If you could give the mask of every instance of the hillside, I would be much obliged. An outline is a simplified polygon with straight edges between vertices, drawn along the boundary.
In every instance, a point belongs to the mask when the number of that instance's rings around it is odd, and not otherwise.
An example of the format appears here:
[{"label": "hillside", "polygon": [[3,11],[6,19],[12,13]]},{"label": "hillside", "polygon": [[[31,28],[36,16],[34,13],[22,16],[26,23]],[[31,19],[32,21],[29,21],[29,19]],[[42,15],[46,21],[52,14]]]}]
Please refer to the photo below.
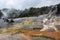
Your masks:
[{"label": "hillside", "polygon": [[[55,10],[57,8],[57,12],[55,12],[55,15],[60,15],[60,4],[52,5],[50,6],[41,7],[41,8],[30,7],[29,9],[25,9],[25,10],[18,10],[18,9],[14,9],[13,7],[12,9],[3,8],[0,13],[2,12],[3,15],[3,17],[7,17],[7,18],[21,18],[21,17],[33,17],[33,16],[39,16],[39,15],[48,14],[49,11],[52,10],[52,11]],[[57,6],[57,7],[56,6]],[[55,7],[56,7],[56,8]],[[1,15],[0,15],[1,16]]]}]

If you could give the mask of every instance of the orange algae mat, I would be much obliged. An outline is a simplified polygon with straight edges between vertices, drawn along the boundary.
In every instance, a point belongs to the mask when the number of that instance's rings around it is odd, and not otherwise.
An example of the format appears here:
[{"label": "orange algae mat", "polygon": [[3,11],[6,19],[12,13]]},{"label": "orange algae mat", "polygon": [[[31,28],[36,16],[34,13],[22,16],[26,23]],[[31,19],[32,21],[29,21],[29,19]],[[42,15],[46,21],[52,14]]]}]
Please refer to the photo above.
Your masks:
[{"label": "orange algae mat", "polygon": [[[52,32],[41,31],[37,30],[39,31],[33,30],[29,31],[25,30],[25,32],[21,32],[25,35],[31,37],[35,37],[35,36],[39,37],[39,36],[43,37],[43,36],[56,39],[60,40],[60,29],[59,32],[54,32],[56,31]],[[19,31],[14,31],[15,32],[10,34],[12,35],[22,33]]]}]

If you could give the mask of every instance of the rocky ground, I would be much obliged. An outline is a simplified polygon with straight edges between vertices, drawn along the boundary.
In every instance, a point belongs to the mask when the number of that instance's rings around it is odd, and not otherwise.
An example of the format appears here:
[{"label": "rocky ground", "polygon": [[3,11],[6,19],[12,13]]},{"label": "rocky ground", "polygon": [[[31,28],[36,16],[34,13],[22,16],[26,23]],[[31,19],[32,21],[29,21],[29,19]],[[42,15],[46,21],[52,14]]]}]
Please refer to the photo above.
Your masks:
[{"label": "rocky ground", "polygon": [[37,30],[26,31],[28,30],[23,31],[19,30],[21,31],[16,30],[18,31],[14,31],[17,29],[4,33],[0,34],[0,40],[60,40],[60,31],[58,32],[47,32],[43,31],[45,32],[41,32]]},{"label": "rocky ground", "polygon": [[[39,30],[43,28],[42,24],[41,20],[42,22],[42,16],[41,18],[39,17],[27,17],[29,18],[25,17],[27,18],[22,18],[14,19],[15,23],[14,21],[13,25],[9,24],[6,22],[3,21],[5,20],[0,19],[0,28],[1,26],[0,31],[0,40],[60,40],[60,25],[56,25],[56,27],[58,30],[58,32],[56,32],[52,29],[51,29],[44,31],[40,32],[42,31]],[[59,24],[60,22],[60,21],[58,22],[56,23]],[[60,19],[59,18],[59,20],[60,20]]]}]

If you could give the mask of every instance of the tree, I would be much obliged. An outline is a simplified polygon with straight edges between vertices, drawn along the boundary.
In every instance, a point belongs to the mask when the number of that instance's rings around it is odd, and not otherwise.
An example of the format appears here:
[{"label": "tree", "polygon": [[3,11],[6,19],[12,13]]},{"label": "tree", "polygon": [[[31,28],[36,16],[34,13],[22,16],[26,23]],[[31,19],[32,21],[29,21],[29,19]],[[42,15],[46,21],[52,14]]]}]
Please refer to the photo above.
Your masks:
[{"label": "tree", "polygon": [[1,18],[3,14],[0,9],[0,18]]},{"label": "tree", "polygon": [[58,4],[57,7],[57,11],[56,15],[60,15],[60,4]]}]

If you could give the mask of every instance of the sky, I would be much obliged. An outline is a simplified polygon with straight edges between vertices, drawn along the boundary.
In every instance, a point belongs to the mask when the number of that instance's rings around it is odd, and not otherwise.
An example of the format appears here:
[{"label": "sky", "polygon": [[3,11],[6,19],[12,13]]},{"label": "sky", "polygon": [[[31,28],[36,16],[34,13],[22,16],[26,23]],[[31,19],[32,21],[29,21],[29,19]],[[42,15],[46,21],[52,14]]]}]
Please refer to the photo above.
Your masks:
[{"label": "sky", "polygon": [[0,9],[7,8],[13,8],[23,10],[27,8],[34,7],[40,7],[53,5],[60,3],[60,0],[0,0]]}]

